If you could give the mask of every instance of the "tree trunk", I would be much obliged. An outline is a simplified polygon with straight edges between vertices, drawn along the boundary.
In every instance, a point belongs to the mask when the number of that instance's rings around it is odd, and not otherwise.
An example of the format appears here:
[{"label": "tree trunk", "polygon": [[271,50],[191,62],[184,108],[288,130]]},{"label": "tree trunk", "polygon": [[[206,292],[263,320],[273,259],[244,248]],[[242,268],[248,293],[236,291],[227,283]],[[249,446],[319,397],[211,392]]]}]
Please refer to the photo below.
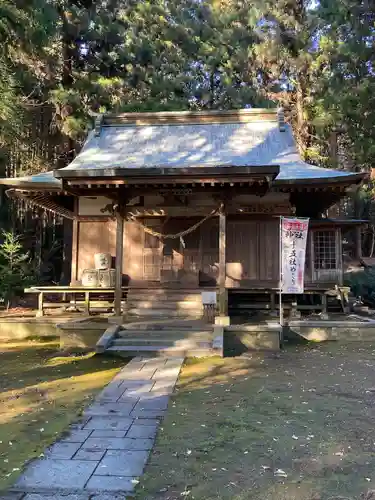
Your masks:
[{"label": "tree trunk", "polygon": [[307,86],[306,78],[300,74],[296,87],[296,128],[297,140],[302,156],[304,156],[306,149],[310,146],[310,141],[309,126],[305,116],[305,101],[307,94],[306,90]]},{"label": "tree trunk", "polygon": [[337,168],[338,164],[338,147],[337,136],[337,132],[338,131],[334,130],[330,132],[329,143],[329,150],[331,167],[333,168]]}]

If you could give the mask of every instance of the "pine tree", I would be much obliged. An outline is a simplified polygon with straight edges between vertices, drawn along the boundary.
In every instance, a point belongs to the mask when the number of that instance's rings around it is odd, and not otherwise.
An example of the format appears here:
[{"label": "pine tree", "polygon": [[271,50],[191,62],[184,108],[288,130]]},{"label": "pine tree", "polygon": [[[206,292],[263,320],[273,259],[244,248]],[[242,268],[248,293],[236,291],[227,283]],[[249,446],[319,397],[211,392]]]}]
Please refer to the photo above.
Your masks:
[{"label": "pine tree", "polygon": [[30,281],[31,277],[28,253],[24,253],[22,245],[20,241],[20,237],[10,232],[3,232],[3,242],[0,246],[0,294],[6,305],[8,310],[12,300],[18,294],[19,294]]},{"label": "pine tree", "polygon": [[375,55],[374,51],[375,39],[375,5],[370,2],[323,0],[319,5],[317,13],[320,23],[319,37],[315,64],[316,70],[314,105],[315,121],[325,130],[336,129],[341,147],[342,159],[348,168],[369,169],[375,164]]}]

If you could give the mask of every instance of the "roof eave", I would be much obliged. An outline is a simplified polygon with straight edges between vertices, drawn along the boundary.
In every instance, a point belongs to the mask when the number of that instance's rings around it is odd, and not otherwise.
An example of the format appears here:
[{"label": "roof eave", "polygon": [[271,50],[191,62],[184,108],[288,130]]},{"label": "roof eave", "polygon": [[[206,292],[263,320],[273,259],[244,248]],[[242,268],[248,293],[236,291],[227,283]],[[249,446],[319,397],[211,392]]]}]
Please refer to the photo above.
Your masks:
[{"label": "roof eave", "polygon": [[338,176],[323,177],[311,178],[283,179],[277,179],[274,181],[274,185],[279,187],[284,185],[289,187],[296,184],[300,185],[317,184],[353,184],[357,184],[363,181],[368,177],[368,173],[349,173],[343,177],[342,175]]},{"label": "roof eave", "polygon": [[254,175],[262,177],[269,176],[275,179],[281,168],[277,165],[266,165],[264,166],[221,166],[213,167],[199,166],[180,168],[167,167],[131,168],[128,169],[116,167],[112,168],[70,169],[65,169],[53,171],[56,178],[66,179],[85,178],[89,179],[92,178],[117,178],[121,179],[128,178],[151,178],[156,176],[175,177],[186,176],[187,178],[192,177],[209,178],[226,176],[231,175],[239,175],[248,176]]},{"label": "roof eave", "polygon": [[21,178],[0,178],[0,185],[9,186],[9,188],[20,189],[24,189],[29,191],[33,190],[38,191],[53,191],[58,192],[62,191],[62,182],[56,178],[56,182],[48,182],[26,181]]}]

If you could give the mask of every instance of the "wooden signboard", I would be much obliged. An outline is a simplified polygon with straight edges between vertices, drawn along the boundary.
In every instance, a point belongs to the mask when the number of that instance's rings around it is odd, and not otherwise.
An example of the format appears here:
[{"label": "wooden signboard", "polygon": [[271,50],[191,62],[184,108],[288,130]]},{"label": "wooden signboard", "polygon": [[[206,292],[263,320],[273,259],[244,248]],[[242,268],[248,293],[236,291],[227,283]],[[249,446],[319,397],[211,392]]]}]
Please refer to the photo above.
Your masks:
[{"label": "wooden signboard", "polygon": [[243,214],[252,214],[273,215],[292,215],[292,209],[290,204],[272,203],[257,203],[246,206],[240,206],[239,212]]}]

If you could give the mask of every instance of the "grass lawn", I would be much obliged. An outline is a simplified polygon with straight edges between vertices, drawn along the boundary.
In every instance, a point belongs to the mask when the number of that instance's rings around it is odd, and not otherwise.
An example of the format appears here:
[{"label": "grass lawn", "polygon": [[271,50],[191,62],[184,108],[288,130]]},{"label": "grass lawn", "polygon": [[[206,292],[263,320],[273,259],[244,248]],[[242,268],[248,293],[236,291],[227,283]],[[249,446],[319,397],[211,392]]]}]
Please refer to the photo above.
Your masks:
[{"label": "grass lawn", "polygon": [[311,346],[290,346],[280,354],[254,355],[249,358],[207,359],[188,362],[183,369],[177,393],[170,405],[167,417],[158,436],[156,446],[137,493],[137,500],[170,500],[183,498],[201,500],[246,500],[375,500],[375,344],[351,344],[344,346],[332,343]]},{"label": "grass lawn", "polygon": [[15,343],[0,343],[0,491],[12,484],[26,461],[41,454],[46,446],[56,439],[80,413],[98,391],[109,382],[123,364],[124,360],[91,355],[79,356],[55,357],[59,347],[56,341],[47,342],[39,341],[19,341]]}]

